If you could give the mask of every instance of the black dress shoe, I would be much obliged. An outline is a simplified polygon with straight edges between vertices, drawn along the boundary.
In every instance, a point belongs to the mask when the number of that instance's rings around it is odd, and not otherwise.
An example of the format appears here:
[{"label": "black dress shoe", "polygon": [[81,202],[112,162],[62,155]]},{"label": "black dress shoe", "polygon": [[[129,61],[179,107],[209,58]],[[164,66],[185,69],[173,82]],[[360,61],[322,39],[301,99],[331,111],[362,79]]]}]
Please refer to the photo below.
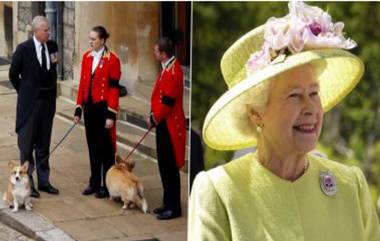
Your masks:
[{"label": "black dress shoe", "polygon": [[31,187],[31,192],[30,196],[36,198],[40,198],[40,193],[33,187]]},{"label": "black dress shoe", "polygon": [[95,197],[101,199],[101,198],[105,198],[109,197],[109,193],[107,189],[108,188],[102,187],[101,187],[97,193],[96,191]]},{"label": "black dress shoe", "polygon": [[157,215],[156,218],[159,220],[167,220],[176,218],[181,216],[181,211],[175,211],[167,209],[168,210],[165,210]]},{"label": "black dress shoe", "polygon": [[59,190],[55,188],[50,184],[49,185],[40,187],[38,187],[39,191],[41,191],[45,192],[49,194],[57,195],[59,194]]},{"label": "black dress shoe", "polygon": [[99,189],[89,185],[82,193],[82,195],[90,195],[96,193]]},{"label": "black dress shoe", "polygon": [[164,209],[166,209],[164,205],[161,205],[163,206],[153,209],[153,213],[156,214],[158,214],[164,211],[166,210]]}]

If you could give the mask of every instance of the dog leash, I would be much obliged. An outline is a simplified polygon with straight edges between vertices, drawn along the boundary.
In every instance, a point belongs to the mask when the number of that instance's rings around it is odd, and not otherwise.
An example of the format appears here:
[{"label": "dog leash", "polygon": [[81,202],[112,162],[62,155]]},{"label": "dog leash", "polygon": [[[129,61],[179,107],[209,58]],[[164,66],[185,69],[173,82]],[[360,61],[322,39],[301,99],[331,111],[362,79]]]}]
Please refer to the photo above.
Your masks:
[{"label": "dog leash", "polygon": [[151,130],[154,127],[152,126],[150,127],[149,128],[139,141],[133,148],[129,153],[125,159],[124,158],[123,162],[127,162],[127,161],[132,154],[137,148],[145,138]]},{"label": "dog leash", "polygon": [[69,134],[70,134],[77,124],[77,123],[74,122],[73,124],[64,135],[60,140],[49,153],[39,164],[35,167],[36,169],[46,161],[58,147],[59,147]]},{"label": "dog leash", "polygon": [[66,138],[71,132],[75,127],[78,124],[74,122],[73,124],[61,139],[56,145],[50,152],[48,156],[50,156],[57,148]]}]

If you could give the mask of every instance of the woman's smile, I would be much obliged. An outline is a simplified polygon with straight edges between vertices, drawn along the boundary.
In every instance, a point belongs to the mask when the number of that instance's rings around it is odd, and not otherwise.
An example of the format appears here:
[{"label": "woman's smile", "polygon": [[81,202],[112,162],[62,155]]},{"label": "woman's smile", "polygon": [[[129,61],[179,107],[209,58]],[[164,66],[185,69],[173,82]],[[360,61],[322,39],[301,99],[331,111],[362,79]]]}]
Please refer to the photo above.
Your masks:
[{"label": "woman's smile", "polygon": [[317,123],[313,124],[301,124],[293,126],[293,128],[295,131],[300,132],[304,134],[315,134],[317,131]]}]

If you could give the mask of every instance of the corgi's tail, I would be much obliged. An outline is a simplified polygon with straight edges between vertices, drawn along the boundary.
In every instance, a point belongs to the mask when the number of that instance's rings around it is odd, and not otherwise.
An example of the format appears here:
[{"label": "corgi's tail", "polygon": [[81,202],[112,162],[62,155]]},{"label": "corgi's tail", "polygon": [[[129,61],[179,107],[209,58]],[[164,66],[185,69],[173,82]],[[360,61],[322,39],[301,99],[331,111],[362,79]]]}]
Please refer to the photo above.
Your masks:
[{"label": "corgi's tail", "polygon": [[143,196],[144,189],[142,184],[143,183],[139,182],[136,184],[137,194],[134,201],[141,210],[145,213],[149,212],[148,211],[148,204],[146,200]]},{"label": "corgi's tail", "polygon": [[144,213],[147,213],[148,211],[148,204],[145,198],[144,197],[136,196],[134,202]]},{"label": "corgi's tail", "polygon": [[145,213],[149,212],[148,211],[148,204],[145,198],[142,198],[141,201],[141,210]]},{"label": "corgi's tail", "polygon": [[144,190],[143,186],[141,182],[138,182],[136,185],[137,191],[137,195],[141,198],[143,198],[143,194]]}]

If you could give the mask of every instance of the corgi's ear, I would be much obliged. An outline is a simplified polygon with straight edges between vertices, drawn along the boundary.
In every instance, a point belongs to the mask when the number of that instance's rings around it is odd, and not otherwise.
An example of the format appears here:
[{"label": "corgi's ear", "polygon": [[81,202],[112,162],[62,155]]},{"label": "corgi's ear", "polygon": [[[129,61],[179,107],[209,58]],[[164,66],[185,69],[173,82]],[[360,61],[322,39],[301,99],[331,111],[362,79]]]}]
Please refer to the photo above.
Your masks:
[{"label": "corgi's ear", "polygon": [[120,164],[124,162],[123,161],[121,157],[119,156],[121,155],[116,155],[116,164]]},{"label": "corgi's ear", "polygon": [[12,170],[17,164],[13,161],[9,161],[8,164],[9,169]]},{"label": "corgi's ear", "polygon": [[23,165],[22,164],[22,168],[26,173],[28,171],[29,165],[29,161],[25,161]]},{"label": "corgi's ear", "polygon": [[131,161],[127,163],[129,171],[132,171],[133,170],[135,166],[135,162],[133,161]]}]

